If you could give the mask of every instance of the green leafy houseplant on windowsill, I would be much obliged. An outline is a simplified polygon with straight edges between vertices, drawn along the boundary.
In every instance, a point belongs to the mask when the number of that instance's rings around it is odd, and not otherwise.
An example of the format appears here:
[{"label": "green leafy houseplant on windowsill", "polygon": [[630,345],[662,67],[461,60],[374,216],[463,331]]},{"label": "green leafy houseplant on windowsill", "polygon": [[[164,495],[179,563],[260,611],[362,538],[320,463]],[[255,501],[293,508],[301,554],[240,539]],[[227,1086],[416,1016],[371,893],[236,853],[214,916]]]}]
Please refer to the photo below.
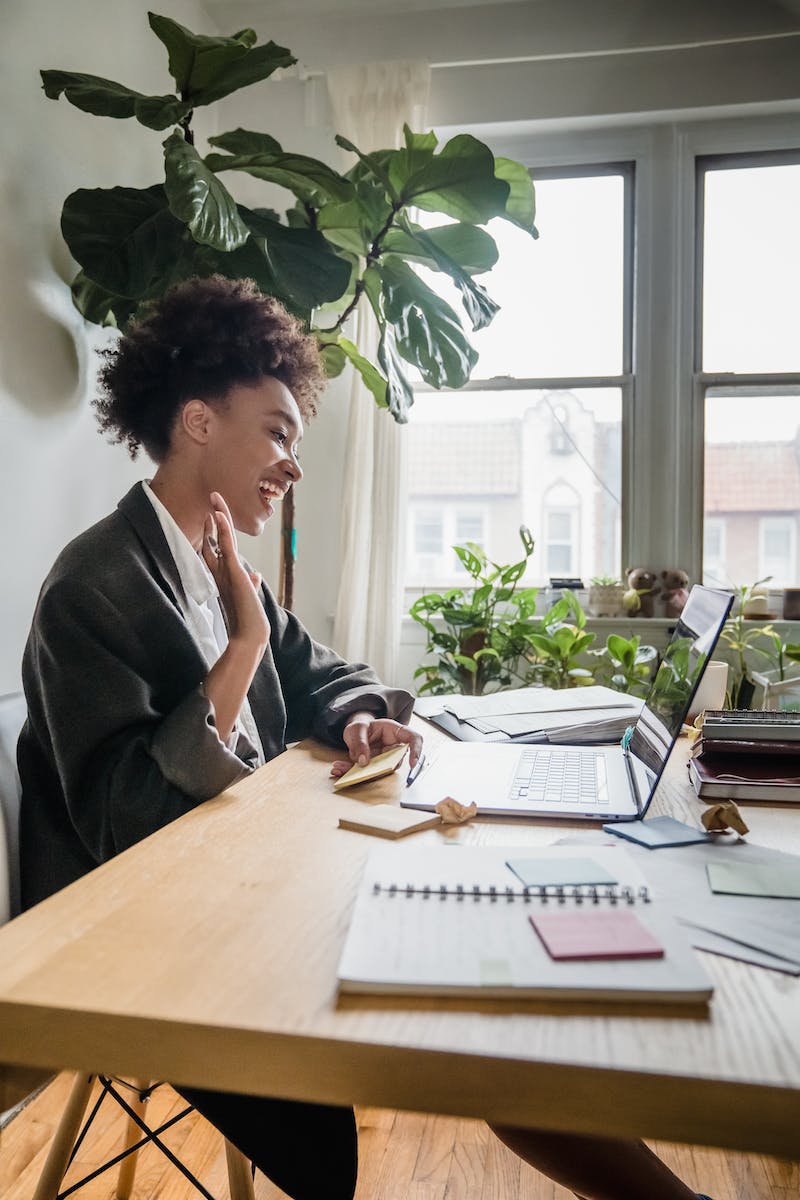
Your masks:
[{"label": "green leafy houseplant on windowsill", "polygon": [[755,693],[755,682],[752,675],[754,657],[757,665],[763,665],[763,661],[770,661],[770,652],[758,643],[773,637],[780,639],[771,625],[756,625],[744,615],[749,601],[757,588],[768,580],[762,579],[751,585],[736,587],[734,608],[720,635],[720,651],[727,647],[727,654],[721,653],[717,655],[730,663],[727,705],[734,709],[746,709],[750,707]]},{"label": "green leafy houseplant on windowsill", "polygon": [[422,595],[412,605],[408,613],[427,633],[426,655],[437,655],[436,663],[420,666],[415,672],[419,694],[439,695],[456,692],[480,696],[486,691],[524,685],[528,680],[526,655],[531,649],[531,620],[535,611],[538,589],[518,587],[535,544],[527,527],[521,525],[519,533],[525,556],[515,564],[503,565],[490,561],[481,547],[474,543],[452,547],[471,579],[472,586]]},{"label": "green leafy houseplant on windowsill", "polygon": [[638,696],[644,697],[649,689],[651,678],[658,661],[658,654],[656,648],[650,645],[642,645],[638,634],[628,639],[616,634],[609,634],[606,646],[602,649],[588,651],[598,660],[594,673],[596,682],[610,687],[615,690]]},{"label": "green leafy houseplant on windowsill", "polygon": [[585,632],[586,615],[576,595],[571,590],[564,590],[561,597],[542,618],[537,629],[531,632],[529,639],[533,652],[529,659],[528,682],[536,682],[556,689],[587,685],[593,683],[593,672],[580,664],[580,658],[589,648],[595,639],[595,634]]}]

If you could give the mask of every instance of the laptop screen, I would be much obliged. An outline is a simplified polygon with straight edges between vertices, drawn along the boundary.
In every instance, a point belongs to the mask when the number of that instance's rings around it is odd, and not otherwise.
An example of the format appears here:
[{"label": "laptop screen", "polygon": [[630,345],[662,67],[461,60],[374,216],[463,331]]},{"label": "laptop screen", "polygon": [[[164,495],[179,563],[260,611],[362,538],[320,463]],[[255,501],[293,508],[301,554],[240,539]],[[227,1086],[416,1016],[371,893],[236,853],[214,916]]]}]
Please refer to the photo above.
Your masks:
[{"label": "laptop screen", "polygon": [[694,585],[666,648],[640,715],[634,727],[629,746],[630,752],[645,770],[649,794],[642,797],[645,802],[651,797],[672,748],[680,732],[682,724],[729,613],[733,600],[733,594],[698,585]]}]

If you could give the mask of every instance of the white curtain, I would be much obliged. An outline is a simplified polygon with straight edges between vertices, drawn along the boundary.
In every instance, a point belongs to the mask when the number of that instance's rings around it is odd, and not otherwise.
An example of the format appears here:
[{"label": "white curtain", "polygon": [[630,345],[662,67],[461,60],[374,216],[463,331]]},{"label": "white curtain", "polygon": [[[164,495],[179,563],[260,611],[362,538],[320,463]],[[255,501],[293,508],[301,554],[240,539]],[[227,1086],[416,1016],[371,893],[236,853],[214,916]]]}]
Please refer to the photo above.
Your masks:
[{"label": "white curtain", "polygon": [[[370,662],[386,683],[395,683],[402,606],[403,530],[401,518],[404,508],[406,430],[386,410],[379,410],[357,372],[353,372],[349,408],[340,558],[341,570],[332,644],[346,659]],[[431,69],[426,63],[397,61],[331,69],[327,77],[336,130],[365,152],[402,145],[402,126],[406,122],[416,131],[423,129]],[[366,301],[361,302],[352,336],[362,354],[374,363],[378,340],[378,326]]]}]

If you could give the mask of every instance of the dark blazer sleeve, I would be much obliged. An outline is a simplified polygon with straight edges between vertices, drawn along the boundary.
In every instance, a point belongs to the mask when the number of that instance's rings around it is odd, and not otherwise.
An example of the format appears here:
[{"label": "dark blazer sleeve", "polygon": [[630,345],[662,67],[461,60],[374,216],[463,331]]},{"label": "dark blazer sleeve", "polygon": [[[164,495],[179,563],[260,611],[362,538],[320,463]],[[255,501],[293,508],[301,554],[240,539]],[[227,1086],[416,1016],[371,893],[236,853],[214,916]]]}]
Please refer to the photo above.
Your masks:
[{"label": "dark blazer sleeve", "polygon": [[[29,733],[45,751],[60,785],[72,825],[95,863],[100,863],[158,829],[249,772],[252,766],[227,749],[214,728],[212,708],[201,687],[207,669],[197,652],[197,673],[170,670],[168,642],[151,623],[148,639],[105,592],[72,578],[61,578],[42,593],[23,669],[29,704]],[[164,620],[180,623],[180,616],[170,613]],[[25,737],[20,743],[21,767],[25,753]],[[168,688],[175,686],[180,694],[170,696]]]},{"label": "dark blazer sleeve", "polygon": [[373,670],[365,664],[347,662],[329,648],[312,639],[299,620],[279,606],[270,592],[265,588],[265,604],[272,631],[270,646],[286,707],[287,718],[286,741],[293,741],[312,734],[333,745],[342,744],[342,734],[347,718],[356,711],[367,711],[405,723],[410,719],[414,701],[409,692],[383,685]]}]

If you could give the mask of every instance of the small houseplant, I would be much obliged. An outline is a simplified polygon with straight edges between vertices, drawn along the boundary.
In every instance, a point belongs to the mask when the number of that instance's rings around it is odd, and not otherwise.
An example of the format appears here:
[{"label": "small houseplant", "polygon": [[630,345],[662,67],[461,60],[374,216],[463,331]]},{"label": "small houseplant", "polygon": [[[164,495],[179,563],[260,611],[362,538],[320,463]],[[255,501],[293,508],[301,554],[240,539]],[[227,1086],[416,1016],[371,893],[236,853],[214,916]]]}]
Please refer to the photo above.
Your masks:
[{"label": "small houseplant", "polygon": [[453,548],[473,584],[464,588],[452,588],[442,593],[426,593],[412,604],[408,614],[427,632],[426,655],[436,655],[436,662],[419,666],[415,673],[419,693],[435,695],[456,692],[473,695],[525,683],[527,679],[525,656],[531,645],[531,619],[535,611],[538,588],[518,587],[535,546],[528,527],[520,526],[520,534],[524,555],[516,564],[504,565],[489,560],[484,550],[474,542]]},{"label": "small houseplant", "polygon": [[561,688],[587,685],[593,682],[592,670],[580,664],[580,656],[587,651],[595,639],[595,634],[585,632],[586,615],[576,595],[571,590],[564,590],[561,597],[543,617],[537,630],[530,633],[529,640],[534,653],[531,657],[528,682],[534,681],[553,688]]},{"label": "small houseplant", "polygon": [[587,599],[587,605],[588,615],[592,617],[621,617],[625,615],[623,600],[625,588],[618,577],[607,575],[599,575],[591,578]]},{"label": "small houseplant", "polygon": [[637,634],[628,639],[616,634],[609,634],[605,648],[598,650],[589,650],[590,654],[596,657],[595,680],[616,690],[638,696],[644,697],[649,689],[652,674],[658,661],[658,654],[656,648],[650,645],[641,645],[641,639]]}]

